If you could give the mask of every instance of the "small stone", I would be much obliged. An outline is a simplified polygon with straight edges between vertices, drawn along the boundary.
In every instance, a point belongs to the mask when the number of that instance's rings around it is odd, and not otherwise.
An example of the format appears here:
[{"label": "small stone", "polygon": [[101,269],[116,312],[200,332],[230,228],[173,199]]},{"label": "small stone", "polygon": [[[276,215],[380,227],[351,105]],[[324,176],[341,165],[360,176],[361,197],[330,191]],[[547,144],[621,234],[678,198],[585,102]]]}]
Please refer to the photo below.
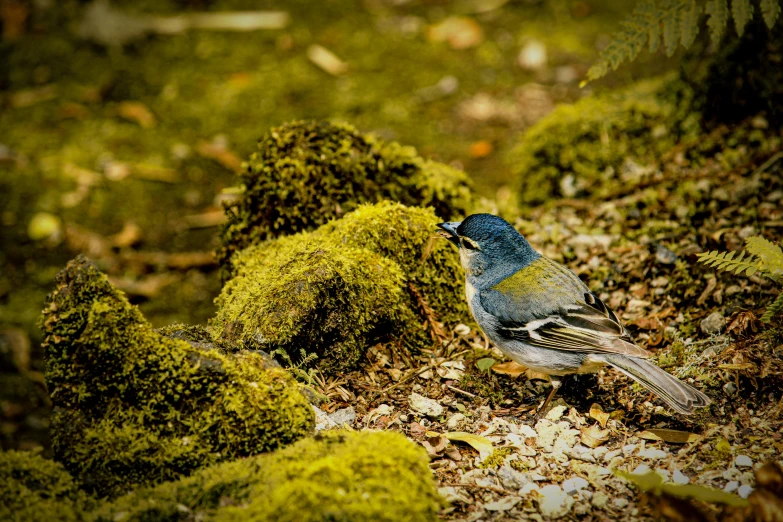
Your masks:
[{"label": "small stone", "polygon": [[595,463],[596,459],[593,454],[593,451],[589,448],[580,444],[576,444],[571,450],[568,454],[572,458],[591,463]]},{"label": "small stone", "polygon": [[551,408],[547,414],[546,419],[553,421],[559,420],[564,414],[567,409],[567,406],[556,406]]},{"label": "small stone", "polygon": [[680,470],[675,470],[672,475],[672,482],[676,483],[677,484],[687,484],[690,482],[690,478],[682,473]]},{"label": "small stone", "polygon": [[754,488],[746,484],[744,484],[739,487],[737,493],[741,498],[746,499],[747,499],[749,495],[753,492]]},{"label": "small stone", "polygon": [[708,335],[716,335],[720,333],[725,324],[725,320],[721,312],[715,311],[701,321],[700,326],[702,332]]},{"label": "small stone", "polygon": [[652,448],[646,448],[639,451],[638,454],[639,457],[647,459],[654,460],[665,458],[669,456],[667,452],[660,449]]},{"label": "small stone", "polygon": [[541,419],[536,424],[535,429],[538,435],[536,441],[537,445],[547,451],[551,451],[557,436],[563,428],[559,424],[555,424],[551,421],[547,419]]},{"label": "small stone", "polygon": [[603,459],[605,455],[609,452],[608,448],[605,446],[599,446],[599,447],[592,450],[592,452],[593,456],[597,459]]},{"label": "small stone", "polygon": [[438,494],[451,504],[456,503],[462,503],[469,504],[473,502],[471,498],[465,494],[462,488],[458,488],[451,486],[445,487],[438,488]]},{"label": "small stone", "polygon": [[617,498],[613,500],[613,504],[619,509],[623,509],[628,506],[629,503],[627,499],[621,498]]},{"label": "small stone", "polygon": [[454,327],[454,332],[458,335],[465,336],[469,335],[471,330],[470,327],[464,324],[459,324]]},{"label": "small stone", "polygon": [[337,426],[342,427],[346,425],[352,426],[356,419],[357,415],[353,407],[351,406],[336,410],[335,412],[329,415],[329,417]]},{"label": "small stone", "polygon": [[669,471],[664,469],[658,469],[654,471],[656,472],[655,473],[659,475],[663,478],[664,482],[670,482],[671,480],[671,475]]},{"label": "small stone", "polygon": [[566,494],[560,486],[556,485],[549,485],[539,489],[539,508],[543,517],[559,518],[568,514],[573,506],[574,500],[571,496]]},{"label": "small stone", "polygon": [[650,466],[649,466],[645,464],[641,464],[635,468],[632,472],[633,474],[642,475],[646,474],[647,473],[651,470]]},{"label": "small stone", "polygon": [[616,457],[620,456],[622,454],[622,450],[618,449],[610,451],[609,451],[604,455],[603,459],[605,462],[609,462]]},{"label": "small stone", "polygon": [[608,495],[602,492],[597,492],[592,496],[591,504],[595,507],[600,509],[604,508],[607,504],[609,499]]},{"label": "small stone", "polygon": [[529,484],[525,484],[519,491],[519,494],[525,496],[523,495],[528,495],[534,491],[538,491],[538,486],[534,483],[527,483]]},{"label": "small stone", "polygon": [[572,495],[578,491],[585,488],[589,485],[588,481],[583,478],[579,477],[575,477],[565,480],[562,484],[562,488],[567,494]]},{"label": "small stone", "polygon": [[515,431],[520,435],[526,438],[536,438],[537,434],[535,430],[530,426],[525,424],[522,424],[517,427]]},{"label": "small stone", "polygon": [[736,394],[737,390],[737,389],[736,385],[732,382],[727,382],[727,383],[723,385],[722,390],[723,388],[724,393],[731,396]]},{"label": "small stone", "polygon": [[746,455],[738,455],[734,460],[734,464],[738,467],[752,467],[753,463],[752,459]]},{"label": "small stone", "polygon": [[525,485],[533,482],[528,474],[518,471],[506,463],[497,470],[497,476],[503,486],[508,489],[518,490],[524,487]]},{"label": "small stone", "polygon": [[453,415],[447,419],[446,424],[447,428],[453,430],[459,426],[459,424],[463,422],[466,418],[464,414],[458,412]]},{"label": "small stone", "polygon": [[660,244],[658,244],[656,248],[656,261],[661,264],[668,265],[674,264],[678,258],[677,254],[672,251],[666,247]]},{"label": "small stone", "polygon": [[635,444],[627,444],[622,447],[622,451],[623,455],[627,456],[637,449],[637,445]]},{"label": "small stone", "polygon": [[438,417],[442,415],[444,410],[443,406],[436,401],[414,392],[408,398],[410,407],[415,411],[422,414],[433,417]]},{"label": "small stone", "polygon": [[317,432],[329,429],[336,428],[337,424],[322,410],[316,406],[312,406],[315,413],[315,431]]},{"label": "small stone", "polygon": [[731,493],[735,491],[739,488],[739,482],[737,481],[730,481],[724,486],[723,490],[726,492]]},{"label": "small stone", "polygon": [[484,508],[489,511],[507,511],[513,508],[522,498],[515,496],[506,496],[496,501],[484,504]]},{"label": "small stone", "polygon": [[513,433],[511,433],[506,436],[506,441],[508,445],[512,446],[518,450],[517,453],[523,456],[534,456],[537,454],[535,449],[527,445],[524,438],[520,435]]}]

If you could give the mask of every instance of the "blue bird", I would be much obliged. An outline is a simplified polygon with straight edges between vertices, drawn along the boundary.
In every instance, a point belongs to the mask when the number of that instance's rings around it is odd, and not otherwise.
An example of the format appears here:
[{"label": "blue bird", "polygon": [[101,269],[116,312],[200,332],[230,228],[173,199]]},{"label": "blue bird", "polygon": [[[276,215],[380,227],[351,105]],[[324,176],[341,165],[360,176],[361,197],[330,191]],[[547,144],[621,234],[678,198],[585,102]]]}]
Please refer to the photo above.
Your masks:
[{"label": "blue bird", "polygon": [[544,412],[562,384],[560,377],[571,374],[594,372],[607,365],[614,367],[653,392],[674,410],[686,415],[693,413],[694,408],[707,406],[712,402],[705,394],[684,383],[646,360],[651,354],[635,344],[618,318],[572,271],[538,253],[514,227],[500,217],[488,214],[474,214],[459,222],[439,223],[445,237],[458,248],[461,262],[466,274],[466,291],[469,307],[476,322],[501,351],[517,363],[550,376],[553,388],[538,412]]}]

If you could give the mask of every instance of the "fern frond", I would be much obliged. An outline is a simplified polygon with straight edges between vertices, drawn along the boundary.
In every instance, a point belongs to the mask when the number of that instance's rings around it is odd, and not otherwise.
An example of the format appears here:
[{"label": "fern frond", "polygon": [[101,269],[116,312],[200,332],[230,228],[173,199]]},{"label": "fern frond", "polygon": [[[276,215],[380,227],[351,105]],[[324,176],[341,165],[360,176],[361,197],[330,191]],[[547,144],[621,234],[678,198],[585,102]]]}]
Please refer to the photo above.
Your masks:
[{"label": "fern frond", "polygon": [[686,50],[692,45],[699,31],[699,22],[702,11],[702,7],[697,4],[695,0],[691,0],[679,14],[680,28],[680,43]]},{"label": "fern frond", "polygon": [[756,273],[760,269],[762,262],[750,256],[746,259],[744,252],[740,252],[735,258],[735,252],[723,252],[711,251],[713,252],[703,253],[697,255],[699,262],[720,270],[731,272],[741,276],[744,271],[746,276],[750,276]]},{"label": "fern frond", "polygon": [[775,281],[779,281],[783,276],[783,251],[781,247],[762,237],[758,236],[753,236],[746,239],[746,250],[760,259],[763,264],[762,271],[766,276]]},{"label": "fern frond", "polygon": [[773,302],[767,308],[761,319],[762,322],[766,323],[770,322],[773,316],[778,313],[783,312],[783,292],[781,292]]},{"label": "fern frond", "polygon": [[732,0],[731,8],[736,30],[738,35],[742,37],[746,24],[752,19],[753,13],[753,7],[749,0]]},{"label": "fern frond", "polygon": [[710,31],[710,36],[713,43],[715,45],[719,42],[723,34],[728,23],[729,12],[727,2],[727,0],[709,0],[705,6],[705,10],[708,15],[707,25]]},{"label": "fern frond", "polygon": [[657,11],[653,0],[646,0],[639,3],[637,7],[638,16],[643,20],[643,26],[646,28],[648,41],[648,49],[650,53],[656,53],[660,45],[661,37],[660,17]]},{"label": "fern frond", "polygon": [[778,0],[760,0],[760,9],[765,23],[769,29],[772,29],[780,14],[781,8]]}]

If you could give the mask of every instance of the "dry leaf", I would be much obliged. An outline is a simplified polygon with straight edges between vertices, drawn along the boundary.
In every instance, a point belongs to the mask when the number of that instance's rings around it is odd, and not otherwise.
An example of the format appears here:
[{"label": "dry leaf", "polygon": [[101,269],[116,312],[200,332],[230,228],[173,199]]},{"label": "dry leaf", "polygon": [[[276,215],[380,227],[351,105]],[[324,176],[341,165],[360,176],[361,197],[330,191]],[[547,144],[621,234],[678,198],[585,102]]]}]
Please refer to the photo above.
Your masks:
[{"label": "dry leaf", "polygon": [[309,46],[306,52],[309,60],[314,64],[326,72],[334,76],[342,75],[348,71],[348,65],[344,62],[336,55],[331,51],[317,44],[314,44]]},{"label": "dry leaf", "polygon": [[737,495],[705,486],[690,484],[678,484],[665,482],[662,476],[652,470],[644,474],[637,474],[619,470],[613,470],[616,475],[636,485],[640,490],[657,495],[665,494],[680,498],[698,500],[704,502],[725,504],[731,506],[747,506],[749,502]]},{"label": "dry leaf", "polygon": [[535,371],[530,369],[529,368],[526,372],[528,380],[541,380],[551,382],[550,376],[544,373]]},{"label": "dry leaf", "polygon": [[118,109],[118,114],[125,119],[136,123],[143,128],[149,128],[154,127],[157,122],[156,118],[144,103],[133,101],[124,101],[119,104]]},{"label": "dry leaf", "polygon": [[493,147],[490,142],[485,140],[481,140],[473,143],[470,146],[469,153],[471,157],[476,158],[483,158],[488,156],[493,152]]},{"label": "dry leaf", "polygon": [[611,414],[603,411],[602,407],[599,404],[595,403],[590,406],[589,415],[590,417],[596,420],[600,423],[602,428],[606,428],[606,424],[611,416]]},{"label": "dry leaf", "polygon": [[649,440],[662,441],[669,443],[682,444],[695,442],[701,439],[701,436],[697,434],[684,431],[668,429],[649,429],[638,434],[638,437]]},{"label": "dry leaf", "polygon": [[493,372],[504,375],[508,375],[515,378],[527,372],[528,368],[513,361],[507,362],[493,365],[491,368]]},{"label": "dry leaf", "polygon": [[595,448],[606,442],[609,438],[610,430],[606,429],[601,429],[597,423],[591,426],[580,429],[580,436],[582,443],[591,448]]},{"label": "dry leaf", "polygon": [[483,459],[491,455],[494,450],[492,443],[489,439],[481,436],[465,432],[449,432],[442,435],[453,442],[463,442],[468,444],[479,452],[480,458]]}]

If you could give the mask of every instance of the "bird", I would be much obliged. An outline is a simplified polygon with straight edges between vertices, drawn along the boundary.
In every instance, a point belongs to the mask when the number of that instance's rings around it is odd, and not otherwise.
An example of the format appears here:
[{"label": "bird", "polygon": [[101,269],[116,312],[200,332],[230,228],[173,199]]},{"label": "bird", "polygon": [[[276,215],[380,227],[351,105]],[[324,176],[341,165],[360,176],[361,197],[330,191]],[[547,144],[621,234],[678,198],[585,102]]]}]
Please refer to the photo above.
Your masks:
[{"label": "bird", "polygon": [[693,414],[695,408],[708,406],[712,400],[702,392],[679,380],[647,360],[651,354],[635,344],[616,314],[574,273],[562,265],[542,255],[510,224],[500,217],[490,214],[473,214],[458,222],[439,223],[440,234],[458,248],[461,264],[465,272],[467,301],[472,316],[490,340],[510,359],[534,371],[548,374],[553,387],[537,414],[544,412],[562,384],[563,377],[573,374],[592,373],[606,366],[615,368],[654,393],[675,411],[687,415]]}]

